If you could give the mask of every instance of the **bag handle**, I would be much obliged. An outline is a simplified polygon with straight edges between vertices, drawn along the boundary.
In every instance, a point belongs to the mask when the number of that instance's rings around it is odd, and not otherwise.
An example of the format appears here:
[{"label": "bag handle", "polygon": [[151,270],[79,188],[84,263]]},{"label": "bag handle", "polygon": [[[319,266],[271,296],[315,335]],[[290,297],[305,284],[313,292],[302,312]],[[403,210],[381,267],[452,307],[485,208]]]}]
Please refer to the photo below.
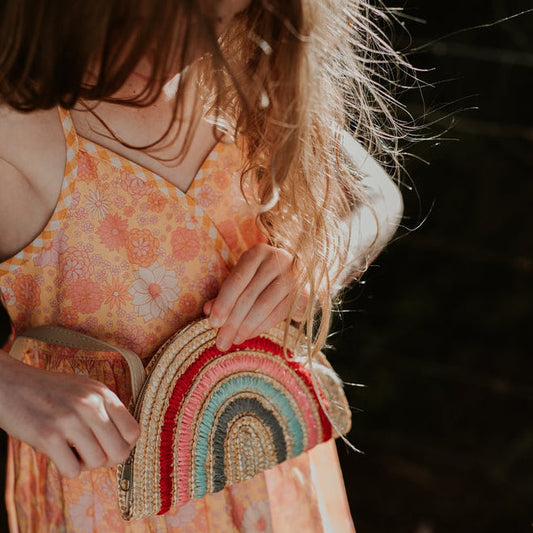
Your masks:
[{"label": "bag handle", "polygon": [[16,359],[22,360],[24,349],[24,344],[27,339],[32,339],[59,346],[73,348],[90,351],[113,351],[119,353],[126,361],[128,365],[130,374],[132,394],[132,400],[135,401],[146,377],[146,373],[141,360],[137,354],[130,350],[125,348],[120,348],[106,342],[69,329],[56,326],[37,326],[26,331],[21,335],[16,337],[8,354]]}]

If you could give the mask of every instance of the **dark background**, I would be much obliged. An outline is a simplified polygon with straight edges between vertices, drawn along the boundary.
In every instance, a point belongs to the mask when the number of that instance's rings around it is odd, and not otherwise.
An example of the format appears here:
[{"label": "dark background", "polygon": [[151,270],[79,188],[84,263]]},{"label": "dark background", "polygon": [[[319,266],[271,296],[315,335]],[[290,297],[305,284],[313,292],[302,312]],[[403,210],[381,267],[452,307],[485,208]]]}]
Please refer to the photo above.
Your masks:
[{"label": "dark background", "polygon": [[[406,206],[405,227],[414,228],[427,217],[421,227],[410,234],[404,229],[366,275],[366,285],[352,289],[332,341],[338,349],[329,356],[345,380],[366,384],[366,389],[348,388],[351,405],[365,412],[354,412],[350,441],[366,453],[359,455],[338,444],[351,507],[358,533],[533,533],[533,385],[532,334],[533,302],[533,102],[533,12],[490,28],[471,30],[445,39],[409,57],[415,66],[429,70],[419,76],[435,86],[422,89],[427,108],[436,109],[449,102],[447,109],[430,114],[428,119],[441,119],[431,133],[451,127],[440,142],[424,142],[411,150],[431,163],[427,165],[413,158],[406,162],[415,190],[403,189]],[[407,15],[427,20],[425,24],[407,20],[413,48],[460,29],[487,23],[533,7],[531,0],[448,0],[444,2],[409,0],[404,4]],[[402,97],[416,115],[420,113],[421,96],[413,90]],[[400,31],[395,40],[402,45],[408,41]],[[453,111],[453,121],[444,116]]]},{"label": "dark background", "polygon": [[[437,120],[436,126],[424,132],[427,136],[451,128],[439,141],[425,141],[410,149],[416,156],[406,162],[414,189],[403,188],[406,207],[403,230],[365,276],[366,284],[354,287],[346,297],[345,311],[336,319],[330,357],[344,380],[366,384],[366,388],[348,387],[349,400],[354,409],[351,442],[366,453],[356,454],[339,441],[339,450],[352,512],[359,533],[533,533],[533,361],[531,357],[533,271],[533,105],[530,100],[533,76],[533,12],[489,28],[473,29],[446,38],[410,55],[410,60],[422,70],[420,77],[434,86],[422,90],[429,121]],[[404,20],[413,40],[412,49],[452,32],[491,22],[533,7],[531,0],[448,0],[444,2],[409,0],[404,5],[406,15],[427,21]],[[417,116],[422,112],[422,95],[412,90],[401,98]],[[395,39],[399,47],[407,46],[406,34],[398,31]]]}]

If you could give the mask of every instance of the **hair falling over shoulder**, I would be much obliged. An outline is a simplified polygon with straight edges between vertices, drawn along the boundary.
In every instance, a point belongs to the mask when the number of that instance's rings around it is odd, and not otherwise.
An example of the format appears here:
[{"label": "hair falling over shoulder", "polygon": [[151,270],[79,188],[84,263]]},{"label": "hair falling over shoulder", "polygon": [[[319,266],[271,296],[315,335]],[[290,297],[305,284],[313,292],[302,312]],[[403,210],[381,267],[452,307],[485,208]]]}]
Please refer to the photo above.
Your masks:
[{"label": "hair falling over shoulder", "polygon": [[[6,0],[0,4],[0,101],[23,112],[59,105],[69,109],[79,101],[110,101],[132,106],[148,106],[156,100],[171,75],[190,64],[197,73],[201,104],[218,121],[243,138],[248,155],[242,178],[250,183],[262,207],[258,222],[273,244],[289,250],[301,275],[295,294],[307,287],[311,294],[307,317],[307,334],[315,330],[313,351],[318,351],[326,341],[332,307],[333,287],[338,287],[349,244],[348,216],[365,199],[360,172],[343,150],[343,133],[349,130],[371,155],[386,163],[390,174],[397,176],[400,156],[399,143],[409,128],[396,117],[399,106],[393,95],[400,79],[411,72],[409,64],[390,46],[383,28],[390,22],[385,10],[374,5],[371,0],[252,0],[219,35],[216,26],[218,4],[227,0],[94,0],[74,3],[69,0]],[[142,92],[131,99],[118,101],[114,96],[144,57],[150,56],[151,75]],[[180,113],[178,89],[173,118]]]},{"label": "hair falling over shoulder", "polygon": [[391,177],[398,179],[401,162],[400,142],[410,134],[412,127],[398,118],[399,105],[394,96],[403,78],[414,78],[411,66],[389,43],[385,30],[392,22],[386,11],[365,0],[265,0],[253,3],[221,40],[221,53],[227,66],[227,86],[215,108],[221,113],[233,110],[237,130],[247,141],[248,157],[243,179],[251,179],[263,208],[258,220],[273,243],[291,252],[301,277],[293,298],[306,287],[311,294],[307,314],[307,339],[313,339],[312,352],[319,351],[326,341],[337,289],[349,281],[344,278],[350,240],[349,221],[351,212],[366,202],[360,171],[347,154],[343,142],[344,132],[350,132],[372,156],[385,165]]}]

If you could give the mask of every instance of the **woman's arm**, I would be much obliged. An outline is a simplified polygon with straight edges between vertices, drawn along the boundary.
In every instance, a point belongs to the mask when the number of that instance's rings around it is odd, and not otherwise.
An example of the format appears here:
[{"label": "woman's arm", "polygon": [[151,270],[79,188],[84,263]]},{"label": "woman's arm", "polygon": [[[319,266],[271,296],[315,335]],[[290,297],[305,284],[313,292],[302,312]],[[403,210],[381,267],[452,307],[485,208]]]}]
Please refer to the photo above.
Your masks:
[{"label": "woman's arm", "polygon": [[[222,285],[218,295],[204,305],[204,313],[210,317],[212,326],[220,328],[217,338],[217,346],[223,350],[257,335],[275,325],[286,317],[291,305],[290,294],[296,282],[296,275],[293,269],[292,256],[284,250],[265,244],[254,245],[243,254]],[[363,176],[362,180],[365,191],[366,204],[358,204],[346,221],[346,232],[350,231],[350,247],[348,257],[338,282],[332,291],[332,296],[352,279],[360,275],[384,247],[394,234],[402,216],[403,205],[400,192],[386,173],[350,135],[346,133],[344,142],[346,150]],[[292,318],[301,320],[308,301],[308,294],[302,293],[298,297]]]},{"label": "woman's arm", "polygon": [[361,173],[366,202],[358,204],[346,221],[346,231],[350,231],[350,244],[348,257],[338,282],[333,289],[333,294],[354,279],[360,276],[375,259],[391,239],[396,231],[401,220],[403,212],[403,201],[400,191],[386,172],[349,133],[345,133],[344,138],[344,148],[356,167]]},{"label": "woman's arm", "polygon": [[[0,427],[14,437],[27,443],[50,458],[63,476],[76,477],[82,469],[116,465],[127,457],[139,434],[138,424],[116,395],[102,384],[83,376],[50,372],[27,365],[10,357],[4,350],[0,349]],[[25,114],[0,106],[0,261],[13,255],[29,243],[48,221],[55,207],[61,186],[65,161],[65,143],[57,109]]]}]

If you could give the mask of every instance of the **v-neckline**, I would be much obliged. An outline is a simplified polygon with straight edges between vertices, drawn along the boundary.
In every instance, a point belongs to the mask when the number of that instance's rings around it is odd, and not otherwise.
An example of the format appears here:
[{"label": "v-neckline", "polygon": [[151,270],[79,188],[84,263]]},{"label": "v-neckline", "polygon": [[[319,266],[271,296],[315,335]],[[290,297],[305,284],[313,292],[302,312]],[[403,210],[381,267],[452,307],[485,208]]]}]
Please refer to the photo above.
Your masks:
[{"label": "v-neckline", "polygon": [[210,228],[210,233],[216,240],[221,254],[229,267],[235,264],[236,259],[217,229],[213,222],[190,193],[195,190],[209,162],[213,159],[217,159],[220,151],[226,144],[235,144],[233,140],[228,142],[227,135],[221,138],[206,156],[186,192],[159,175],[137,163],[130,160],[112,150],[87,139],[77,133],[68,110],[59,108],[60,117],[64,131],[66,147],[66,161],[60,193],[53,212],[50,218],[37,236],[22,249],[13,256],[0,263],[0,272],[15,270],[38,253],[51,241],[59,226],[59,222],[68,210],[76,186],[78,170],[80,150],[93,154],[105,161],[118,170],[122,170],[152,185],[167,196],[176,200],[180,199],[184,201],[190,211]]},{"label": "v-neckline", "polygon": [[175,195],[179,197],[190,197],[190,193],[196,188],[197,183],[202,176],[208,161],[216,159],[221,146],[228,143],[223,137],[215,143],[211,150],[207,153],[195,174],[186,191],[184,191],[178,186],[159,174],[119,153],[92,140],[86,138],[76,132],[79,142],[79,149],[89,148],[92,144],[92,149],[86,151],[90,153],[97,153],[100,158],[107,161],[113,166],[126,171],[146,181],[153,181],[158,184],[158,188],[162,188],[171,196]]},{"label": "v-neckline", "polygon": [[[116,147],[109,147],[103,144],[101,140],[87,137],[79,131],[74,121],[71,113],[67,110],[73,132],[80,141],[80,145],[92,145],[96,153],[103,159],[108,159],[111,163],[123,168],[129,166],[135,169],[135,173],[139,173],[141,177],[150,175],[154,177],[156,181],[161,182],[166,190],[175,189],[177,196],[186,196],[192,191],[206,164],[218,151],[220,145],[228,143],[227,136],[217,131],[215,126],[202,118],[199,122],[191,140],[191,145],[197,143],[202,144],[203,139],[207,137],[210,142],[215,141],[210,150],[207,151],[195,171],[192,179],[185,181],[187,185],[186,189],[182,188],[179,184],[172,181],[164,175],[159,173],[157,169],[151,170],[152,166],[148,160],[148,167],[144,161],[139,161],[135,154],[120,153]],[[84,132],[87,126],[90,130],[90,123],[81,121],[80,126]],[[182,168],[182,173],[188,170]],[[153,160],[157,165],[157,159]],[[201,138],[196,137],[199,133]],[[186,173],[190,176],[193,173]],[[134,159],[129,159],[131,155]],[[179,172],[175,173],[179,176]]]}]

